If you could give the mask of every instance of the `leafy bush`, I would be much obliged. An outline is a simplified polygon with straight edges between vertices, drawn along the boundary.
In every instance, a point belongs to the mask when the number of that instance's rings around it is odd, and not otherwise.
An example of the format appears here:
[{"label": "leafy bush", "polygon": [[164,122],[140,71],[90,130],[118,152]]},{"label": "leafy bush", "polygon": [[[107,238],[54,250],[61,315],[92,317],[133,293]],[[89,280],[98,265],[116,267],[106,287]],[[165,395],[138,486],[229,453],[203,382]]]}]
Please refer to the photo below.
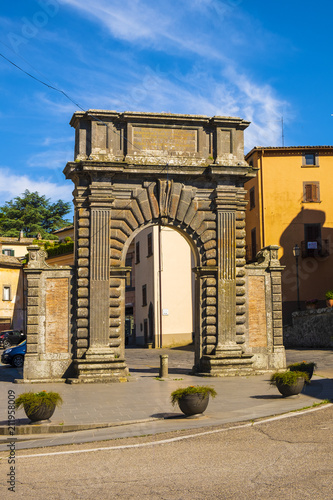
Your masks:
[{"label": "leafy bush", "polygon": [[276,372],[271,376],[270,380],[270,384],[272,385],[276,385],[277,383],[286,385],[290,386],[296,383],[298,378],[304,378],[307,383],[309,381],[309,377],[307,373],[303,371],[286,371],[284,372]]},{"label": "leafy bush", "polygon": [[181,388],[176,390],[171,393],[171,402],[173,406],[184,396],[192,394],[201,394],[204,398],[206,395],[210,395],[213,399],[217,394],[214,388],[207,386],[189,386],[185,388]]},{"label": "leafy bush", "polygon": [[309,362],[304,361],[296,363],[295,363],[288,365],[288,367],[290,370],[297,371],[306,371],[311,370],[317,367],[317,364],[314,362]]},{"label": "leafy bush", "polygon": [[325,295],[326,300],[332,300],[333,298],[333,290],[328,290]]},{"label": "leafy bush", "polygon": [[32,412],[37,409],[40,405],[44,404],[48,407],[59,406],[61,405],[63,401],[59,393],[42,391],[38,393],[28,392],[24,393],[19,396],[15,399],[15,408],[18,409],[22,407]]},{"label": "leafy bush", "polygon": [[48,258],[60,255],[71,253],[74,251],[74,243],[75,242],[71,241],[67,243],[61,243],[58,245],[54,245],[54,246],[47,249],[48,257]]}]

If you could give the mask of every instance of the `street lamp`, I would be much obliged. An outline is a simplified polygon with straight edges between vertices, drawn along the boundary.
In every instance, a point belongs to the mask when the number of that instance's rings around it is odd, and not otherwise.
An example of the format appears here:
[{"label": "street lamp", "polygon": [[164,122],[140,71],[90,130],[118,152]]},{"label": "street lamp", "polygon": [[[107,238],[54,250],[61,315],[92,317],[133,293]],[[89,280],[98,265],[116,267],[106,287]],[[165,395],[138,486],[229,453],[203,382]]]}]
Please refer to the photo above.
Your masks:
[{"label": "street lamp", "polygon": [[298,310],[302,309],[300,308],[299,289],[299,283],[298,264],[298,259],[300,255],[300,248],[297,243],[295,245],[293,248],[293,254],[296,260],[296,272],[297,290],[297,302]]}]

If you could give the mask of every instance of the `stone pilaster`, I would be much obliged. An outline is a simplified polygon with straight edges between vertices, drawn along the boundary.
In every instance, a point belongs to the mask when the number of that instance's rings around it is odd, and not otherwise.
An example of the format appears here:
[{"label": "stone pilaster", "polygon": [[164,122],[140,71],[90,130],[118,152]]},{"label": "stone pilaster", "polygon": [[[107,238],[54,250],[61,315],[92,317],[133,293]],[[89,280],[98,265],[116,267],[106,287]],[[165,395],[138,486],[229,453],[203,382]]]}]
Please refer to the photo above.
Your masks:
[{"label": "stone pilaster", "polygon": [[237,357],[241,356],[241,349],[236,342],[236,215],[237,203],[235,197],[235,193],[219,193],[220,197],[216,199],[217,213],[217,233],[218,265],[218,307],[217,316],[218,322],[217,343],[215,354],[220,357]]},{"label": "stone pilaster", "polygon": [[[78,249],[77,262],[78,290],[78,324],[83,324],[87,326],[78,327],[77,332],[78,340],[84,340],[87,331],[88,348],[82,358],[74,360],[79,381],[86,382],[96,382],[125,380],[128,373],[124,359],[124,353],[120,352],[121,338],[119,330],[116,337],[111,325],[113,310],[113,305],[110,296],[110,288],[111,284],[110,275],[111,208],[113,201],[111,187],[109,183],[93,180],[90,186],[90,194],[88,198],[89,208],[80,215],[89,215],[89,219],[81,216],[78,229],[78,240],[81,244]],[[88,294],[88,299],[79,296]],[[81,246],[88,242],[90,247]],[[87,248],[88,252],[83,250]]]}]

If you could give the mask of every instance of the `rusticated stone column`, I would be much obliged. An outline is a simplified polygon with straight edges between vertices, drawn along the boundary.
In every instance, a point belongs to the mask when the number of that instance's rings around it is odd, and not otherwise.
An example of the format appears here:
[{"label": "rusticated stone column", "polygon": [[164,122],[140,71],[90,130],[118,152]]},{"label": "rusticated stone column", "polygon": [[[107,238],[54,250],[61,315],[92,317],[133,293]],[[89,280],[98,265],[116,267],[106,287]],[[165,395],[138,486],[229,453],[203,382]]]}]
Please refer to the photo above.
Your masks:
[{"label": "rusticated stone column", "polygon": [[236,216],[237,202],[235,198],[236,194],[230,191],[218,191],[218,198],[216,199],[217,215],[217,233],[218,265],[218,320],[217,343],[215,352],[218,357],[237,357],[241,356],[241,349],[236,342]]},{"label": "rusticated stone column", "polygon": [[[121,304],[125,298],[119,295],[120,300],[119,305],[114,303],[110,286],[114,285],[115,277],[110,278],[110,262],[111,254],[110,250],[111,238],[111,210],[113,199],[112,195],[111,184],[102,180],[101,182],[93,177],[88,198],[88,206],[86,212],[90,215],[89,219],[83,218],[79,219],[78,240],[89,241],[89,251],[81,257],[82,251],[80,245],[77,259],[78,295],[78,306],[77,315],[81,325],[87,305],[87,328],[78,328],[78,342],[88,330],[88,348],[82,357],[74,361],[79,381],[90,382],[125,380],[128,373],[124,359],[124,354],[119,348],[121,344],[120,331],[117,336],[112,328],[112,319],[117,308],[117,320],[120,325],[121,318]],[[87,283],[90,298],[81,297],[81,291]]]},{"label": "rusticated stone column", "polygon": [[[108,346],[109,334],[109,287],[110,265],[110,218],[111,210],[93,207],[91,210],[91,228],[90,245],[91,249],[90,282],[90,343],[89,350]],[[81,269],[77,270],[80,274]]]}]

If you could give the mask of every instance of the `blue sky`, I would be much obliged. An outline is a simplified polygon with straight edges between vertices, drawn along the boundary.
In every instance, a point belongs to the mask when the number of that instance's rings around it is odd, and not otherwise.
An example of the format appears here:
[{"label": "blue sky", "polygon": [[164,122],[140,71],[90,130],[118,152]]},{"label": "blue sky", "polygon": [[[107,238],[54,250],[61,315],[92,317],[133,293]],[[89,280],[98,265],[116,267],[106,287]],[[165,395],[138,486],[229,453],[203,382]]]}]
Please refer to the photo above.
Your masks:
[{"label": "blue sky", "polygon": [[[285,145],[325,145],[333,143],[332,50],[332,25],[333,3],[327,0],[316,3],[304,0],[106,0],[13,0],[2,3],[0,13],[0,53],[34,77],[62,90],[84,109],[111,109],[119,111],[144,111],[239,116],[252,122],[245,134],[246,151],[255,146],[281,146],[281,119],[283,115]],[[0,127],[2,150],[0,161],[0,189],[1,205],[27,189],[44,194],[53,201],[60,199],[71,201],[73,184],[65,179],[62,172],[66,162],[73,159],[74,131],[69,125],[70,118],[78,108],[62,94],[38,83],[0,56]]]}]

